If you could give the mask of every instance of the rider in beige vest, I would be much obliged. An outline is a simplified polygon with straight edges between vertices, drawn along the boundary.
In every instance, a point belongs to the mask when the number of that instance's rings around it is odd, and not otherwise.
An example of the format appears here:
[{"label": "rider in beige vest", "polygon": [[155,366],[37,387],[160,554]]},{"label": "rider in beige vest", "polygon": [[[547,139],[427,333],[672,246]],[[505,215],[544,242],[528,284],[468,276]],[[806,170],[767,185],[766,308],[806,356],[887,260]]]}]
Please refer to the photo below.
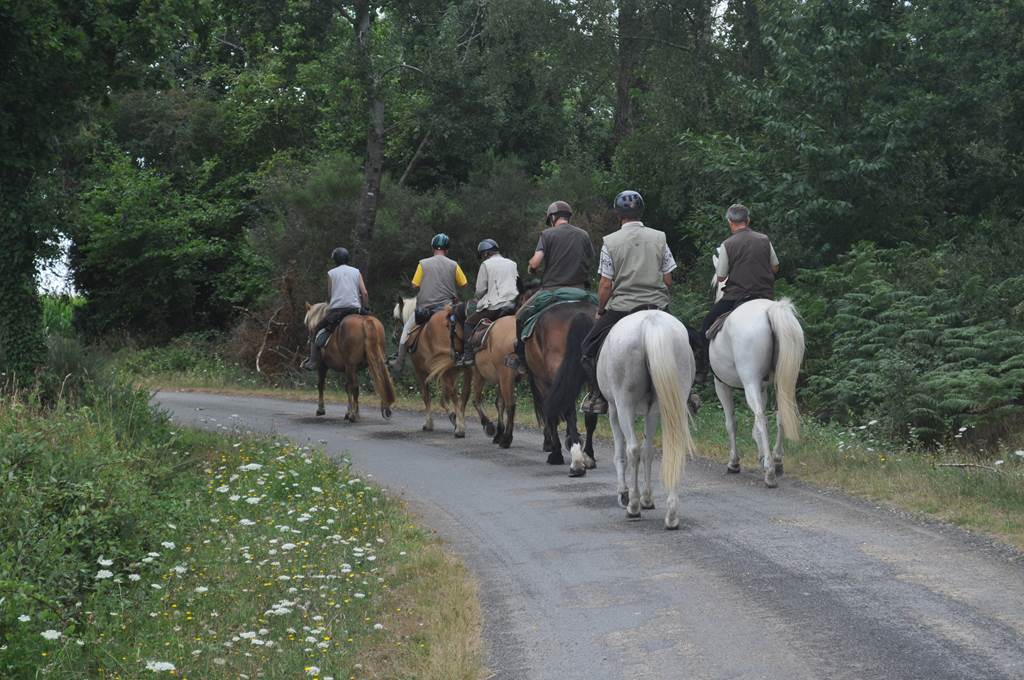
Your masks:
[{"label": "rider in beige vest", "polygon": [[596,377],[596,363],[601,345],[615,323],[635,311],[651,309],[666,310],[669,300],[668,286],[671,282],[671,273],[676,267],[664,233],[645,226],[640,220],[645,206],[641,195],[634,191],[623,191],[615,199],[614,208],[620,224],[620,229],[604,238],[598,270],[600,276],[597,321],[583,342],[583,363],[591,383],[591,392],[580,409],[585,413],[606,413],[608,406],[598,387]]}]

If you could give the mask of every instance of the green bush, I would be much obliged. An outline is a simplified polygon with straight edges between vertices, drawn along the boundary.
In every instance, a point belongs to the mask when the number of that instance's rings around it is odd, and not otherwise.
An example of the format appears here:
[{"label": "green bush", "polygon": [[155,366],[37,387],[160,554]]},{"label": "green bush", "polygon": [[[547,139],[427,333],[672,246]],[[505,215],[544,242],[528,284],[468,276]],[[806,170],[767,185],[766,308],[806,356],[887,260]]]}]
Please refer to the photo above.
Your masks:
[{"label": "green bush", "polygon": [[[6,668],[33,668],[47,647],[39,631],[51,627],[70,636],[89,614],[88,602],[104,589],[117,588],[117,583],[98,577],[107,559],[123,564],[160,547],[153,542],[177,534],[184,508],[175,487],[196,483],[196,476],[181,473],[195,464],[188,454],[178,453],[178,440],[165,417],[148,408],[148,394],[111,378],[92,384],[48,411],[10,396],[0,403],[0,530],[0,644],[11,652],[4,658]],[[35,622],[29,627],[24,617]]]}]

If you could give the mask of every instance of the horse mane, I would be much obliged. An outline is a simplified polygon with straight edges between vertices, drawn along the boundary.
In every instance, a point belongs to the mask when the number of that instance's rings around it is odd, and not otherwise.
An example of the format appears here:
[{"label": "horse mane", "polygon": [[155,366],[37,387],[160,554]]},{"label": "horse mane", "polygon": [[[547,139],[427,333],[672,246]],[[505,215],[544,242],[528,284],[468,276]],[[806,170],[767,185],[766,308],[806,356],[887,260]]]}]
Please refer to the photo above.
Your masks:
[{"label": "horse mane", "polygon": [[304,318],[304,322],[308,330],[312,331],[323,318],[326,314],[328,307],[327,302],[319,302],[312,304],[307,303],[307,310]]}]

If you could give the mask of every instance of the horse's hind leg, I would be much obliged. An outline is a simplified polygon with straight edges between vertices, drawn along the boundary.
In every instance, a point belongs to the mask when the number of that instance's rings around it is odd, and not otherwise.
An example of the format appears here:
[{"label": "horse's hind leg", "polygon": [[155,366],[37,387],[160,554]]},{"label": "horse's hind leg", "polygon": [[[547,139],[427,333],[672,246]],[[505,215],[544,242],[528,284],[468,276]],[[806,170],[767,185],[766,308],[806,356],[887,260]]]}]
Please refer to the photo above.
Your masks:
[{"label": "horse's hind leg", "polygon": [[494,425],[487,416],[483,407],[483,398],[484,380],[482,376],[478,371],[473,371],[473,394],[474,406],[479,418],[481,425],[488,436],[495,436],[496,430]]},{"label": "horse's hind leg", "polygon": [[763,393],[759,385],[745,385],[745,396],[749,407],[754,414],[754,425],[752,431],[752,435],[757,445],[760,461],[764,470],[764,480],[767,487],[774,489],[777,485],[776,475],[769,445],[769,440],[767,430],[767,422],[764,405]]},{"label": "horse's hind leg", "polygon": [[425,421],[422,427],[422,431],[433,431],[434,427],[431,408],[432,408],[430,386],[425,382],[424,377],[417,370],[416,375],[425,409]]},{"label": "horse's hind leg", "polygon": [[736,429],[734,403],[732,393],[732,389],[726,384],[715,378],[715,387],[716,393],[722,405],[725,419],[725,424],[729,440],[730,460],[727,466],[727,472],[732,473],[736,473],[740,472],[740,459],[736,444]]},{"label": "horse's hind leg", "polygon": [[783,431],[781,419],[781,415],[777,413],[776,423],[777,427],[777,433],[775,445],[773,451],[773,459],[776,475],[782,475],[784,471],[783,457],[784,453],[783,442]]},{"label": "horse's hind leg", "polygon": [[627,518],[637,519],[641,516],[639,481],[641,454],[641,445],[638,443],[634,426],[634,413],[629,409],[617,408],[617,416],[618,424],[625,442],[626,455],[628,464],[632,471],[632,484],[630,488],[629,497],[626,509]]},{"label": "horse's hind leg", "polygon": [[597,425],[598,415],[589,413],[584,415],[584,419],[586,435],[585,443],[583,451],[586,455],[585,462],[587,467],[590,469],[596,468],[596,457],[593,445],[593,435]]},{"label": "horse's hind leg", "polygon": [[325,415],[324,392],[327,372],[327,368],[321,364],[318,371],[318,407],[316,413],[317,416],[321,416]]},{"label": "horse's hind leg", "polygon": [[626,508],[629,503],[629,493],[625,478],[626,456],[626,444],[624,435],[617,416],[617,408],[610,402],[608,416],[612,431],[614,444],[613,461],[615,467],[617,480],[617,498],[621,507]]},{"label": "horse's hind leg", "polygon": [[358,376],[353,366],[346,369],[346,388],[348,395],[348,411],[345,416],[345,420],[354,423],[359,421],[359,408],[358,404],[359,390]]},{"label": "horse's hind leg", "polygon": [[642,461],[644,469],[644,484],[640,500],[641,509],[654,509],[655,505],[653,500],[652,479],[652,469],[654,457],[654,439],[659,420],[658,403],[653,403],[645,419],[645,437],[642,448]]}]

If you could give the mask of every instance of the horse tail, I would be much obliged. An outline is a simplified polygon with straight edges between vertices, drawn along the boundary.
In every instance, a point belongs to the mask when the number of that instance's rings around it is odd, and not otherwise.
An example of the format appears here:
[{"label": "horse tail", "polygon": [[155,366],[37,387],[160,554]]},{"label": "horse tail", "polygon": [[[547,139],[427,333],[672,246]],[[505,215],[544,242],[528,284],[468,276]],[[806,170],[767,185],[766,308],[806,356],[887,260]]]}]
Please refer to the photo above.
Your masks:
[{"label": "horse tail", "polygon": [[672,341],[676,333],[661,317],[655,316],[643,325],[643,342],[648,370],[660,408],[663,445],[661,476],[666,489],[675,489],[681,480],[687,455],[694,455],[695,446],[690,433],[689,414],[680,378],[685,367],[680,360],[680,354],[693,356],[690,352],[682,351]]},{"label": "horse tail", "polygon": [[557,372],[552,381],[552,388],[544,399],[542,408],[545,421],[550,421],[562,417],[575,410],[576,401],[586,378],[582,363],[583,350],[582,343],[593,326],[594,321],[591,315],[585,312],[579,312],[572,319],[567,336],[564,356]]},{"label": "horse tail", "polygon": [[799,322],[795,308],[789,298],[784,298],[768,306],[767,313],[775,340],[777,355],[775,370],[776,395],[781,425],[786,438],[793,441],[800,441],[800,421],[796,398],[796,386],[805,348],[804,332]]},{"label": "horse tail", "polygon": [[454,359],[446,355],[435,358],[427,368],[427,375],[424,382],[428,383],[440,377],[451,370],[455,369]]},{"label": "horse tail", "polygon": [[364,352],[375,391],[381,399],[381,414],[386,418],[391,416],[391,406],[396,402],[396,395],[393,381],[386,366],[384,354],[384,333],[383,326],[379,320],[373,317],[368,317],[363,325],[364,333]]}]

